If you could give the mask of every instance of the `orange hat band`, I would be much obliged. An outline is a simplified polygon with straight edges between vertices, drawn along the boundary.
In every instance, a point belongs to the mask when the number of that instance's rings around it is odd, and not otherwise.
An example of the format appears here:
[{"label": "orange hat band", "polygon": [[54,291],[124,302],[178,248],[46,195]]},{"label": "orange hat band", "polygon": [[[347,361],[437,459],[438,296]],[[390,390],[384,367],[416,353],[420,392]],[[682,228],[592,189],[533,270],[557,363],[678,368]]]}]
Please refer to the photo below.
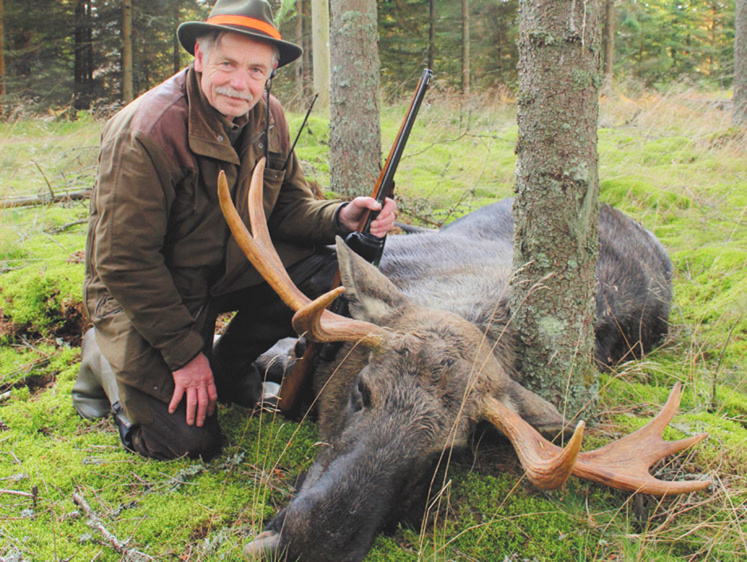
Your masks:
[{"label": "orange hat band", "polygon": [[218,25],[234,25],[257,30],[262,32],[277,40],[281,40],[281,35],[276,28],[264,21],[254,18],[244,16],[230,15],[217,15],[207,19],[206,23]]}]

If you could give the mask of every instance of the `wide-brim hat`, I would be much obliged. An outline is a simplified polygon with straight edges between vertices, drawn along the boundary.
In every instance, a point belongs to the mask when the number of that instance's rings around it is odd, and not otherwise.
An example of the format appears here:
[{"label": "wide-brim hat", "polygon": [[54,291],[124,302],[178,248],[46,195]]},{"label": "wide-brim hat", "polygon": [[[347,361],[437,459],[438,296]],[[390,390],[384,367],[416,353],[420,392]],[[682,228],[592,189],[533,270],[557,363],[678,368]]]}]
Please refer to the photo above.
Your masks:
[{"label": "wide-brim hat", "polygon": [[177,30],[178,39],[185,50],[194,56],[194,49],[197,38],[208,33],[216,31],[234,31],[267,42],[277,47],[279,54],[278,67],[288,64],[299,57],[303,51],[298,45],[282,40],[281,34],[274,25],[272,11],[267,0],[218,0],[209,15],[205,22],[190,21],[182,23]]}]

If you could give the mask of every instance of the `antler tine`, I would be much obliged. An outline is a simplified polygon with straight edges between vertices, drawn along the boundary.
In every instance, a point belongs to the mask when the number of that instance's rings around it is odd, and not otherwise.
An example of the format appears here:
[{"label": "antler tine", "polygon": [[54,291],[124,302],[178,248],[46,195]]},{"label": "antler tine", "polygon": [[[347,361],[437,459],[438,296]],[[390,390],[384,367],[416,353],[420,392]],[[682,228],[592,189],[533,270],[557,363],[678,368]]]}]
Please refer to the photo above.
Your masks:
[{"label": "antler tine", "polygon": [[337,315],[324,309],[345,289],[338,288],[312,301],[297,288],[287,273],[272,243],[267,225],[263,204],[263,175],[266,161],[262,158],[256,165],[252,177],[248,197],[249,219],[254,236],[248,231],[237,211],[231,198],[224,172],[219,172],[218,183],[218,191],[220,206],[228,224],[238,244],[255,268],[288,306],[296,312],[293,321],[294,329],[299,333],[307,333],[310,338],[321,342],[344,341],[359,341],[365,345],[376,346],[381,344],[387,332],[376,325]]},{"label": "antler tine", "polygon": [[564,450],[551,443],[543,437],[528,423],[516,413],[492,396],[486,396],[483,417],[509,438],[530,481],[540,489],[553,489],[563,485],[572,472],[581,447],[585,425],[583,421],[579,422],[572,437]]},{"label": "antler tine", "polygon": [[294,315],[292,322],[295,331],[300,334],[305,333],[313,334],[314,340],[322,342],[349,341],[358,342],[371,348],[378,348],[382,346],[390,333],[375,325],[366,322],[356,321],[333,313],[325,309],[344,291],[344,287],[339,287],[317,298]]},{"label": "antler tine", "polygon": [[679,407],[681,392],[681,384],[677,383],[672,390],[665,405],[655,419],[639,430],[619,440],[594,451],[581,453],[573,471],[576,476],[628,491],[659,495],[686,493],[706,489],[712,481],[662,481],[649,474],[649,468],[658,461],[669,455],[683,450],[703,440],[708,434],[700,434],[689,438],[671,442],[664,441],[662,437],[663,431]]}]

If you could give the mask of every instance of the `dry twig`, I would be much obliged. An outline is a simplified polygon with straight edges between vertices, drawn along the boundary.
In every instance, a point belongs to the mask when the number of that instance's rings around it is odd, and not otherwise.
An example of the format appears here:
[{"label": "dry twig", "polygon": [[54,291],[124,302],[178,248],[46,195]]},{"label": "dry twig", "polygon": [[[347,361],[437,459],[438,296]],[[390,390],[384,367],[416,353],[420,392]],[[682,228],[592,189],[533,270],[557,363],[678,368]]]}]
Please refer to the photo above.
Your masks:
[{"label": "dry twig", "polygon": [[128,541],[121,541],[106,528],[98,517],[93,511],[83,496],[75,491],[72,496],[73,501],[82,509],[88,518],[87,524],[93,529],[99,532],[103,537],[104,541],[116,551],[122,555],[124,560],[138,562],[151,561],[153,558],[136,550],[127,547]]}]

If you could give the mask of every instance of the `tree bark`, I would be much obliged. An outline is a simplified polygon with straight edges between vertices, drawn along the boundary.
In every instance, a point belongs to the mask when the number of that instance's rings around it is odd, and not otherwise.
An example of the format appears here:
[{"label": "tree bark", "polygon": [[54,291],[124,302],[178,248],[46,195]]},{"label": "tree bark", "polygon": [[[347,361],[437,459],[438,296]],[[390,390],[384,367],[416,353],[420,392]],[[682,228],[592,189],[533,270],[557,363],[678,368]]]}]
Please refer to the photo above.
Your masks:
[{"label": "tree bark", "polygon": [[462,93],[464,96],[468,96],[470,92],[470,50],[469,46],[470,42],[470,28],[469,5],[469,0],[461,0],[462,16]]},{"label": "tree bark", "polygon": [[435,29],[436,25],[435,4],[435,0],[429,0],[429,32],[427,60],[427,67],[430,69],[434,69],[435,50]]},{"label": "tree bark", "polygon": [[614,50],[615,22],[615,17],[614,0],[605,0],[604,26],[603,35],[604,69],[604,88],[609,90],[612,86],[613,80]]},{"label": "tree bark", "polygon": [[593,403],[596,395],[596,377],[592,362],[594,335],[593,328],[598,209],[597,136],[600,36],[600,0],[521,0],[520,7],[518,123],[516,194],[514,206],[515,233],[511,307],[520,342],[521,371],[524,383],[555,404],[569,419]]},{"label": "tree bark", "polygon": [[[296,97],[299,101],[299,108],[301,105],[300,100],[303,100],[305,96],[304,83],[304,69],[306,57],[302,57],[296,64],[294,70],[294,80],[296,93]],[[296,43],[299,45],[303,45],[304,34],[303,33],[303,0],[296,0],[296,14],[295,27]]]},{"label": "tree bark", "polygon": [[[4,48],[5,42],[4,19],[4,9],[3,0],[0,0],[0,96],[4,96],[7,94],[6,87],[6,80],[5,53]],[[2,115],[2,105],[0,105],[0,115]]]},{"label": "tree bark", "polygon": [[[172,51],[172,66],[174,74],[178,73],[181,68],[181,47],[176,33],[173,34]],[[181,0],[174,0],[173,9],[174,29],[175,31],[180,22],[180,10]]]},{"label": "tree bark", "polygon": [[317,105],[321,108],[328,108],[330,99],[330,60],[329,37],[329,11],[328,0],[311,0],[312,12],[313,81],[315,90],[319,95]]},{"label": "tree bark", "polygon": [[738,126],[747,124],[747,0],[736,0],[735,13],[735,37],[734,60],[733,106],[732,120],[734,125]]},{"label": "tree bark", "polygon": [[122,95],[124,103],[128,103],[134,99],[133,88],[133,62],[132,39],[132,0],[122,0]]},{"label": "tree bark", "polygon": [[313,85],[312,51],[311,40],[312,33],[308,28],[310,19],[310,0],[301,0],[303,8],[303,23],[304,29],[302,46],[303,50],[302,60],[303,72],[304,96],[309,95]]},{"label": "tree bark", "polygon": [[75,8],[74,58],[74,109],[87,109],[91,107],[93,91],[93,70],[91,5],[89,0],[77,0]]},{"label": "tree bark", "polygon": [[381,146],[379,118],[379,78],[380,64],[378,54],[376,0],[333,0],[330,51],[332,63],[332,86],[330,92],[330,189],[346,196],[369,195],[379,174],[381,161]]}]

